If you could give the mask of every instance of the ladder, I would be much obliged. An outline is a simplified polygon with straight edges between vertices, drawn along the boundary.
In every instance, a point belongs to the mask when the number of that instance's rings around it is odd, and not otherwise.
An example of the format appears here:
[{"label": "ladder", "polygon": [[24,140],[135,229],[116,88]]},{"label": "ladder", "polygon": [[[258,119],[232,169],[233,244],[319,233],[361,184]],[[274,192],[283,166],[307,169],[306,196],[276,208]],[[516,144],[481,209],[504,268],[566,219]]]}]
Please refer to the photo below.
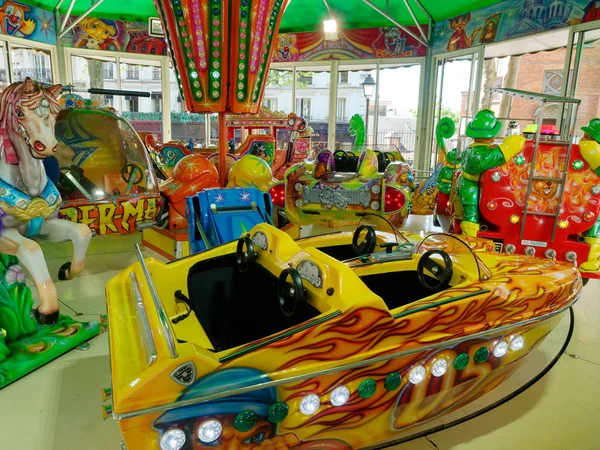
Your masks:
[{"label": "ladder", "polygon": [[[563,122],[570,122],[572,123],[563,123],[561,127],[561,137],[568,135],[568,140],[548,141],[554,146],[566,146],[567,148],[564,170],[559,178],[554,177],[538,176],[535,175],[535,170],[538,154],[543,114],[543,106],[546,102],[546,98],[542,102],[536,122],[537,126],[533,155],[531,160],[524,207],[521,225],[520,236],[521,241],[525,233],[527,217],[532,215],[552,217],[554,221],[552,230],[551,243],[555,240],[559,217],[564,194],[564,190],[569,168],[569,163],[572,151],[574,134],[571,130],[575,125],[575,119],[577,116],[578,103],[573,103],[573,109],[570,121],[566,121],[563,114]],[[555,212],[539,212],[530,210],[530,198],[534,181],[549,181],[559,183],[559,188],[557,194],[557,204]],[[554,98],[552,102],[557,102]]]}]

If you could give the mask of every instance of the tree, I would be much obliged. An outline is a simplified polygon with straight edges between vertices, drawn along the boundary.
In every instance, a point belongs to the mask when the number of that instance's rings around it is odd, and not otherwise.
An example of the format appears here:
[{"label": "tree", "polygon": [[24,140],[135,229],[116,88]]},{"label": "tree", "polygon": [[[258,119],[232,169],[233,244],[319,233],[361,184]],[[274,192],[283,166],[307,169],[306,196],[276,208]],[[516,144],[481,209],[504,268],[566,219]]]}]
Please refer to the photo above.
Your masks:
[{"label": "tree", "polygon": [[443,105],[442,104],[441,111],[441,117],[448,117],[452,119],[455,123],[457,125],[459,124],[460,118],[460,113],[451,109],[450,107]]}]

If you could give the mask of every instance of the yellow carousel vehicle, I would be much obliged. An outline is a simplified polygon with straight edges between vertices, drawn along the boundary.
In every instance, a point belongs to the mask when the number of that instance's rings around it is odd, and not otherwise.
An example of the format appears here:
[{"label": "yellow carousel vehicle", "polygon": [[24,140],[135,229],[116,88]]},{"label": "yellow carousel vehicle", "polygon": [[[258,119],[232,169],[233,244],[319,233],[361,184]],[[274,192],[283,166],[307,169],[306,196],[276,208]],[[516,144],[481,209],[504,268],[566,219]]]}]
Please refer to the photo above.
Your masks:
[{"label": "yellow carousel vehicle", "polygon": [[286,233],[266,224],[258,225],[239,240],[166,265],[153,259],[144,260],[138,248],[139,261],[107,283],[107,296],[112,377],[112,413],[119,421],[127,449],[201,449],[206,448],[359,449],[392,441],[413,428],[459,408],[495,388],[527,360],[527,355],[544,340],[579,296],[583,284],[575,266],[562,262],[472,250],[486,247],[484,242],[440,233],[422,237],[404,235],[380,218],[377,224],[366,218],[353,233],[335,233],[294,241]]}]

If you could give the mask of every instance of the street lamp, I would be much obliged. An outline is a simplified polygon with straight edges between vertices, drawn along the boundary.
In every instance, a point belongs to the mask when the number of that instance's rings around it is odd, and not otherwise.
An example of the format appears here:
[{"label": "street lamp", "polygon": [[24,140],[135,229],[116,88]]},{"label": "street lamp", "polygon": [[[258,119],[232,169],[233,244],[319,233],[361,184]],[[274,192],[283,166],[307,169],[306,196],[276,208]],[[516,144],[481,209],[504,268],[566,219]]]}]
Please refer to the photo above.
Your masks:
[{"label": "street lamp", "polygon": [[369,73],[362,84],[364,95],[366,99],[366,110],[365,133],[365,145],[368,140],[368,126],[369,108],[369,104],[370,98],[373,94],[375,89],[375,82]]}]

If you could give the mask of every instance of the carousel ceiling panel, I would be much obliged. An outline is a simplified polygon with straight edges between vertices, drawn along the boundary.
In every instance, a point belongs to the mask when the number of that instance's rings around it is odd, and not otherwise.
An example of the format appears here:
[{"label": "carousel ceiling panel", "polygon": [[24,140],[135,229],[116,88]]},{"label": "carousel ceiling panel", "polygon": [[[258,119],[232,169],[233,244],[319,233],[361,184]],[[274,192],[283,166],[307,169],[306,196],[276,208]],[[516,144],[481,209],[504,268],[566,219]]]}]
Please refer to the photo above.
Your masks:
[{"label": "carousel ceiling panel", "polygon": [[[318,31],[322,30],[324,19],[329,18],[329,13],[324,0],[291,0],[284,14],[281,24],[281,32],[308,31]],[[391,25],[390,21],[376,11],[363,0],[326,0],[332,11],[333,16],[339,21],[340,27],[349,28],[361,28],[378,27]],[[152,0],[105,0],[92,12],[91,17],[130,21],[146,22],[149,17],[158,17],[157,12]],[[503,0],[454,0],[450,1],[434,0],[421,0],[421,3],[435,21],[442,21],[455,16],[501,2]],[[369,0],[372,4],[382,10],[386,10],[386,4],[388,14],[401,24],[408,25],[413,25],[411,16],[403,0]],[[407,0],[420,23],[428,23],[427,17],[414,0]],[[33,0],[25,3],[53,10],[57,4],[59,0]],[[76,0],[72,14],[79,15],[85,12],[90,6],[90,0]],[[68,10],[71,0],[63,0],[60,9],[63,14]]]}]

